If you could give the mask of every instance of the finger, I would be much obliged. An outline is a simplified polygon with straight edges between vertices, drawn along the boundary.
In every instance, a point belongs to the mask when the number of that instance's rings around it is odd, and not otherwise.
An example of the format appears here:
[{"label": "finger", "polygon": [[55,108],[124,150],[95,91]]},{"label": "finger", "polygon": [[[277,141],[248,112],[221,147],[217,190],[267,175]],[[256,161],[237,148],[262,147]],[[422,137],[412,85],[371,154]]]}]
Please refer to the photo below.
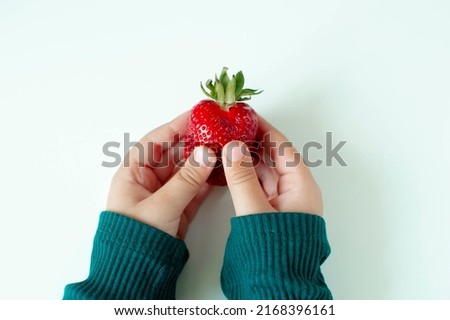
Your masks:
[{"label": "finger", "polygon": [[178,228],[177,238],[184,239],[187,233],[190,224],[195,217],[201,204],[208,194],[212,188],[212,186],[208,184],[204,184],[201,188],[198,193],[187,206],[180,218],[179,229]]},{"label": "finger", "polygon": [[283,175],[295,173],[305,174],[306,176],[310,175],[310,170],[304,163],[300,154],[294,146],[292,142],[288,140],[286,136],[282,134],[279,130],[272,126],[269,122],[259,115],[258,116],[258,121],[259,127],[258,138],[261,139],[261,145],[264,153],[263,160],[269,167],[274,167],[279,175]]},{"label": "finger", "polygon": [[270,134],[273,135],[274,140],[272,141],[280,141],[278,142],[288,141],[287,137],[281,133],[278,129],[273,126],[265,119],[261,116],[262,115],[257,114],[258,122],[258,129],[257,138],[263,142],[265,141],[262,139],[266,134]]},{"label": "finger", "polygon": [[133,146],[125,157],[124,166],[136,166],[143,167],[148,166],[155,167],[161,163],[163,153],[171,147],[175,145],[179,142],[180,138],[185,132],[188,126],[189,112],[187,111],[169,122],[149,132],[134,146]]},{"label": "finger", "polygon": [[222,156],[225,174],[230,191],[236,213],[236,215],[244,215],[249,214],[276,211],[269,203],[264,192],[259,183],[257,175],[253,166],[253,162],[247,147],[243,142],[237,141],[232,141],[223,147]]},{"label": "finger", "polygon": [[269,201],[273,198],[275,198],[278,194],[277,186],[279,177],[275,170],[273,168],[269,168],[264,162],[259,162],[257,166],[255,166],[256,173],[260,183],[266,195],[267,200]]},{"label": "finger", "polygon": [[154,172],[159,181],[164,182],[170,178],[179,165],[179,163],[183,160],[184,156],[184,145],[182,142],[178,142],[173,146],[163,152],[160,161],[155,167],[151,168]]},{"label": "finger", "polygon": [[186,216],[183,213],[180,218],[179,227],[177,232],[176,237],[180,239],[184,239],[187,233],[187,231],[189,226],[189,222]]},{"label": "finger", "polygon": [[199,208],[211,190],[212,186],[208,184],[204,184],[200,189],[198,193],[197,194],[186,207],[185,211],[184,212],[187,219],[189,223],[193,221],[197,213]]},{"label": "finger", "polygon": [[[321,215],[323,211],[321,193],[319,188],[310,170],[305,164],[299,152],[293,147],[291,142],[278,130],[262,117],[258,115],[259,131],[259,138],[261,138],[263,151],[268,154],[270,159],[263,157],[264,162],[269,164],[269,166],[274,166],[279,175],[278,188],[278,196],[270,201],[273,206],[282,211],[294,211],[314,213]],[[296,202],[291,200],[296,198]],[[271,164],[270,160],[274,161]]]},{"label": "finger", "polygon": [[170,180],[151,196],[143,201],[142,205],[149,208],[158,207],[158,215],[169,220],[175,217],[180,216],[186,207],[197,194],[205,183],[213,168],[216,160],[215,153],[211,150],[205,147],[197,147],[194,151],[190,158],[186,161],[184,165]]}]

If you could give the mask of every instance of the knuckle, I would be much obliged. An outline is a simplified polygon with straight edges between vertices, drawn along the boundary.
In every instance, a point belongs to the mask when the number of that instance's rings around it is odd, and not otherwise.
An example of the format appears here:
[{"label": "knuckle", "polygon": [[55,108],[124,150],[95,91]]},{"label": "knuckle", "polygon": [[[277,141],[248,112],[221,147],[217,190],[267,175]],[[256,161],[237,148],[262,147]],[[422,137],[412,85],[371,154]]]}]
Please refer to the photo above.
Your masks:
[{"label": "knuckle", "polygon": [[254,179],[256,179],[256,175],[254,169],[252,168],[239,167],[234,169],[230,171],[230,180],[229,182],[233,185],[237,185],[241,184],[246,183],[253,180]]},{"label": "knuckle", "polygon": [[184,184],[196,189],[200,188],[200,187],[202,183],[202,179],[200,175],[195,170],[190,167],[184,167],[179,171],[178,176],[177,174],[179,180]]}]

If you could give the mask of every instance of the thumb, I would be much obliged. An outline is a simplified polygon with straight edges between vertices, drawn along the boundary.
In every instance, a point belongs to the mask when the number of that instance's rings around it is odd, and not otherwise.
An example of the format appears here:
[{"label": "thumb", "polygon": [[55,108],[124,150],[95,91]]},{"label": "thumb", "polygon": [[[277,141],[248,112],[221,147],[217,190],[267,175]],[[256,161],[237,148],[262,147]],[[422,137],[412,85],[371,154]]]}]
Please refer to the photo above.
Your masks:
[{"label": "thumb", "polygon": [[237,216],[256,213],[271,212],[276,211],[269,203],[261,186],[254,168],[252,158],[245,143],[238,141],[233,141],[224,146],[222,152],[222,156],[225,174]]},{"label": "thumb", "polygon": [[153,204],[159,204],[158,209],[161,213],[161,216],[168,218],[177,218],[191,201],[198,193],[206,181],[214,167],[216,160],[215,153],[211,150],[205,147],[196,147],[191,155],[186,161],[183,167],[168,181],[161,188],[148,198]]}]

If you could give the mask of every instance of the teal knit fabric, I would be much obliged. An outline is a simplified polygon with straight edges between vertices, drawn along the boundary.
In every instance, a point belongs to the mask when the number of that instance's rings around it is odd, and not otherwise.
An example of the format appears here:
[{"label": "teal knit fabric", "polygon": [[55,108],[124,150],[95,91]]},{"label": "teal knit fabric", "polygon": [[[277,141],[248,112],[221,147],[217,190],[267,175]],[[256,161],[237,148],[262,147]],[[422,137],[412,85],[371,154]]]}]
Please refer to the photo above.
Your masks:
[{"label": "teal knit fabric", "polygon": [[221,284],[225,296],[230,299],[332,299],[332,294],[325,283],[320,267],[330,253],[330,248],[326,236],[324,219],[316,215],[296,213],[265,213],[256,215],[250,215],[231,219],[232,229],[227,243],[221,277]]},{"label": "teal knit fabric", "polygon": [[116,300],[123,299],[131,300],[154,299],[175,299],[175,293],[176,281],[188,257],[188,252],[184,242],[152,227],[122,215],[105,211],[100,214],[99,226],[94,240],[89,277],[83,282],[71,284],[65,287],[64,299],[73,299],[77,300],[88,299],[112,299]]},{"label": "teal knit fabric", "polygon": [[[319,267],[329,254],[330,250],[326,237],[324,220],[317,216],[299,213],[266,213],[235,218],[231,220],[232,228],[226,247],[221,278],[223,292],[228,299],[332,299],[331,294],[326,285]],[[90,272],[88,278],[84,281],[67,285],[64,292],[64,299],[174,299],[177,279],[188,258],[188,252],[184,242],[157,229],[132,219],[112,212],[104,211],[101,215],[92,251]]]}]

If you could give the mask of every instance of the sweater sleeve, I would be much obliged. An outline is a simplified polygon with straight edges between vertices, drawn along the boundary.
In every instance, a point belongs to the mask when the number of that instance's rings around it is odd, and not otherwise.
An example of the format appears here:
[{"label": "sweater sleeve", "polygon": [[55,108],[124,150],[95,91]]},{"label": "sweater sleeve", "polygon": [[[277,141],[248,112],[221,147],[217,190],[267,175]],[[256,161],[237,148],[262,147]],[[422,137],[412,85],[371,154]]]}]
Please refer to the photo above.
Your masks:
[{"label": "sweater sleeve", "polygon": [[188,252],[184,242],[169,235],[157,229],[125,216],[111,212],[105,211],[101,213],[98,228],[94,240],[90,269],[88,278],[81,282],[69,284],[65,287],[63,299],[72,300],[92,299],[113,300],[128,299],[132,300],[149,299],[175,299],[176,280],[188,258]]},{"label": "sweater sleeve", "polygon": [[332,295],[326,284],[320,269],[320,266],[330,254],[330,248],[326,237],[325,222],[321,216],[301,213],[264,213],[260,214],[231,218],[231,231],[227,242],[221,276],[221,284],[223,292],[228,299],[256,299],[260,300],[275,299],[302,299],[306,300],[327,299],[332,299]]}]

